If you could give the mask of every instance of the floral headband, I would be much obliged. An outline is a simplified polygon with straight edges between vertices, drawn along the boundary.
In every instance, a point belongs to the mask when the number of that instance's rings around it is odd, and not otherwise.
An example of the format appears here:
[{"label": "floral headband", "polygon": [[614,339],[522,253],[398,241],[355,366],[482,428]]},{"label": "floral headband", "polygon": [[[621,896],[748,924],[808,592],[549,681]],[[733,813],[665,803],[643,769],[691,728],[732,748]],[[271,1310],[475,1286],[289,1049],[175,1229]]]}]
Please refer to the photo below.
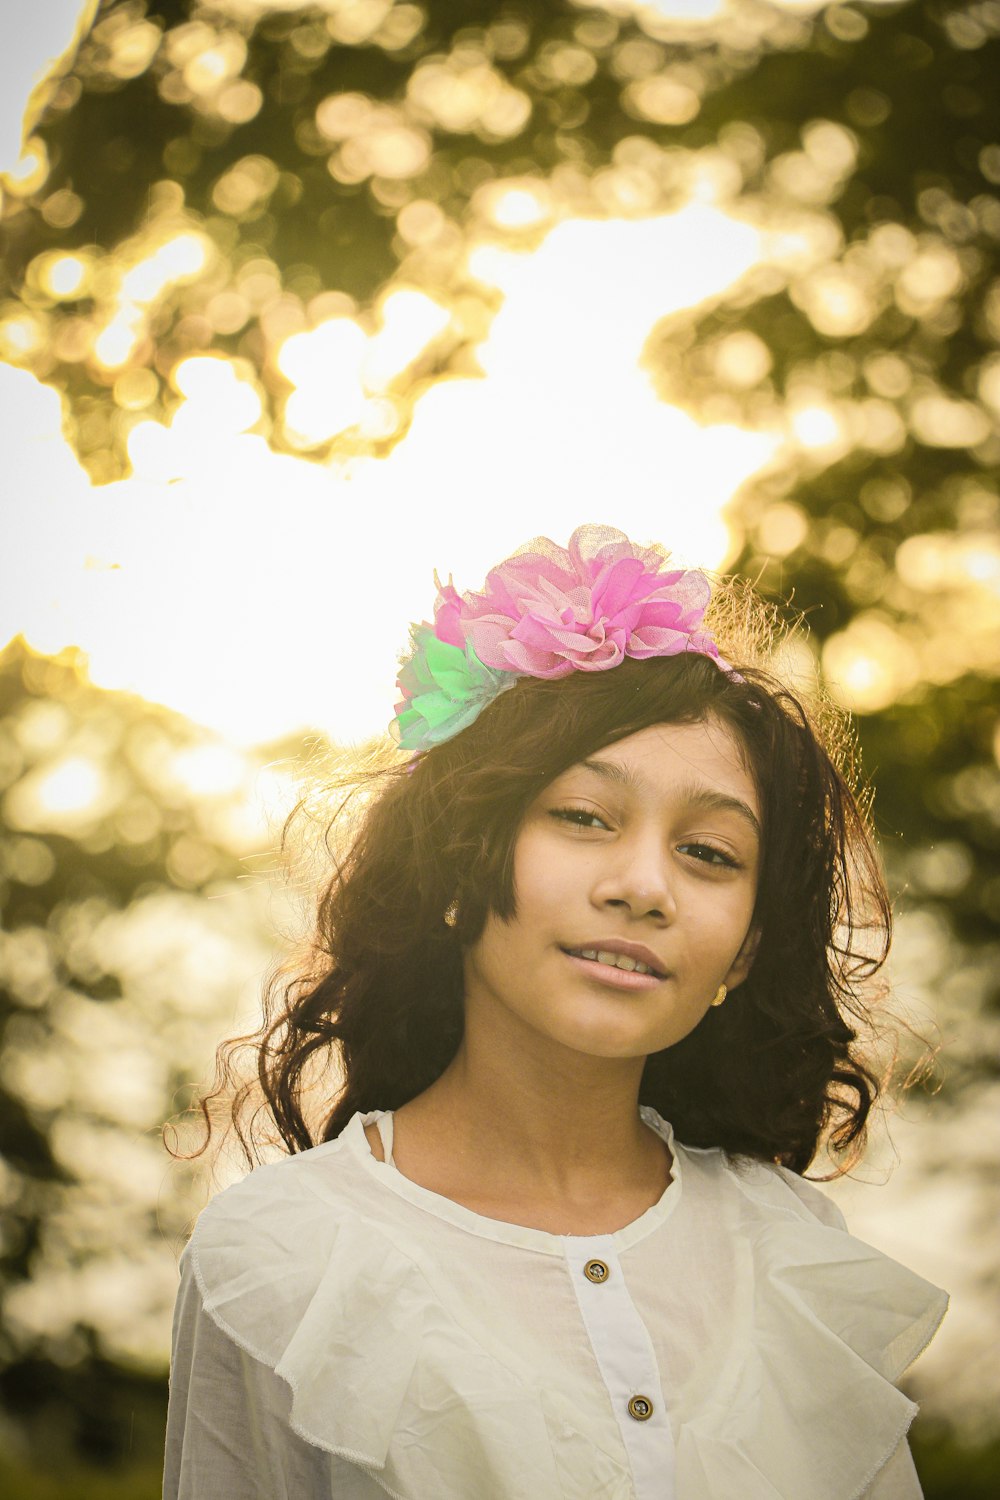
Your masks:
[{"label": "floral headband", "polygon": [[558,678],[575,671],[600,671],[616,667],[625,657],[644,658],[694,652],[710,656],[724,665],[713,637],[699,628],[711,596],[710,582],[700,570],[666,570],[667,556],[658,549],[639,547],[614,528],[583,526],[574,532],[566,549],[543,537],[530,543],[489,572],[482,593],[458,594],[451,580],[444,587],[435,573],[438,592],[433,622],[411,626],[411,650],[401,663],[397,684],[402,696],[396,706],[395,735],[401,748],[421,753],[447,740],[471,724],[493,699],[525,677]]}]

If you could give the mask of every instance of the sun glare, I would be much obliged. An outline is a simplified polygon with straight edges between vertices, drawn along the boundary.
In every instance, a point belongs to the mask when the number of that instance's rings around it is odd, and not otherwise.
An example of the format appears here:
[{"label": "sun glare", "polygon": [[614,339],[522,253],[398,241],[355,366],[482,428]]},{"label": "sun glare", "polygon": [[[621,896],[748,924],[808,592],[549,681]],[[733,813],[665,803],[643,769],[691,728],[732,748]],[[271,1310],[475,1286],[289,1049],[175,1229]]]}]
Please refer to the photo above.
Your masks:
[{"label": "sun glare", "polygon": [[107,302],[104,325],[94,340],[95,358],[107,370],[114,370],[126,364],[136,349],[147,330],[150,311],[171,286],[197,277],[205,269],[211,254],[210,243],[204,235],[188,231],[169,234],[161,239],[155,230],[135,249],[133,263],[120,275],[115,293]]},{"label": "sun glare", "polygon": [[91,265],[86,257],[78,254],[67,254],[55,253],[44,262],[40,275],[46,288],[56,298],[75,299],[82,295],[88,283]]},{"label": "sun glare", "polygon": [[43,142],[36,137],[26,143],[19,157],[4,173],[0,174],[0,182],[6,190],[16,196],[28,196],[41,186],[48,174],[49,164],[47,151]]},{"label": "sun glare", "polygon": [[185,748],[174,757],[172,768],[174,776],[188,789],[200,797],[219,796],[232,793],[241,785],[246,774],[246,761],[234,749],[223,743],[208,743]]},{"label": "sun glare", "polygon": [[381,330],[370,339],[363,359],[362,376],[365,388],[373,393],[384,390],[394,378],[409,367],[427,348],[430,343],[450,325],[450,313],[446,307],[423,292],[412,288],[400,287],[387,295],[381,305]]},{"label": "sun glare", "polygon": [[208,254],[208,245],[204,236],[186,232],[175,235],[158,246],[151,254],[134,265],[122,278],[121,291],[124,299],[142,304],[154,301],[171,283],[197,275],[205,266]]},{"label": "sun glare", "polygon": [[796,438],[803,447],[810,449],[818,449],[837,443],[841,437],[841,430],[835,414],[827,407],[819,406],[807,406],[799,409],[793,413],[790,419],[790,426]]},{"label": "sun glare", "polygon": [[874,713],[885,709],[914,686],[920,677],[920,666],[912,645],[891,623],[874,614],[857,615],[846,629],[831,636],[824,645],[822,656],[824,673],[832,691],[851,712]]},{"label": "sun glare", "polygon": [[65,814],[84,811],[92,807],[102,794],[103,780],[100,769],[92,760],[74,756],[64,760],[40,777],[34,788],[34,795],[38,805],[46,814]]},{"label": "sun glare", "polygon": [[284,422],[287,433],[295,444],[304,448],[317,446],[360,422],[364,414],[366,401],[362,372],[369,346],[367,337],[357,322],[347,317],[336,317],[323,322],[311,330],[291,335],[282,345],[276,365],[293,387],[285,403]]}]

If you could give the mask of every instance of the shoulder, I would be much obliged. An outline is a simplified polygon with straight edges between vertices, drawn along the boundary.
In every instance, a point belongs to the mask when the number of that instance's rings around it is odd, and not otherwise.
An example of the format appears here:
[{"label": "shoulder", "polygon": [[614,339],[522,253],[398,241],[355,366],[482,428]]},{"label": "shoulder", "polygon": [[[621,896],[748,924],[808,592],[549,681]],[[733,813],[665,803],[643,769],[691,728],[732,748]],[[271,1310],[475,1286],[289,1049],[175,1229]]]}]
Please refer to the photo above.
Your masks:
[{"label": "shoulder", "polygon": [[644,1120],[666,1143],[673,1157],[680,1155],[679,1166],[686,1196],[730,1201],[730,1205],[742,1204],[751,1215],[755,1207],[760,1216],[776,1215],[808,1222],[816,1221],[830,1228],[845,1231],[846,1226],[842,1213],[833,1201],[816,1186],[785,1167],[744,1156],[731,1155],[717,1147],[694,1147],[676,1139],[672,1126],[650,1106],[643,1106],[640,1112]]},{"label": "shoulder", "polygon": [[815,1219],[829,1228],[846,1231],[846,1222],[840,1208],[817,1185],[785,1167],[776,1164],[753,1162],[754,1176],[762,1197],[792,1212]]},{"label": "shoulder", "polygon": [[350,1226],[357,1232],[377,1191],[361,1160],[353,1136],[364,1138],[360,1117],[355,1117],[340,1138],[253,1169],[247,1176],[216,1194],[200,1214],[185,1254],[208,1306],[229,1300],[234,1290],[252,1281],[261,1290],[280,1284],[283,1299],[293,1284],[303,1288],[314,1286],[329,1264],[336,1242]]},{"label": "shoulder", "polygon": [[330,1321],[367,1294],[376,1298],[405,1276],[408,1266],[394,1244],[393,1196],[381,1193],[355,1137],[364,1145],[363,1120],[356,1115],[341,1138],[253,1170],[244,1178],[216,1195],[202,1212],[184,1254],[183,1277],[196,1285],[201,1307],[235,1342],[274,1368],[296,1329],[318,1315],[321,1303]]},{"label": "shoulder", "polygon": [[201,1212],[192,1236],[192,1245],[203,1246],[224,1234],[231,1240],[241,1227],[248,1241],[255,1242],[276,1236],[285,1239],[288,1231],[302,1230],[311,1219],[326,1220],[336,1204],[338,1184],[350,1176],[350,1165],[341,1140],[342,1138],[254,1168],[246,1176],[217,1193]]},{"label": "shoulder", "polygon": [[719,1148],[694,1147],[672,1140],[673,1148],[682,1152],[682,1168],[691,1188],[697,1193],[727,1200],[747,1218],[771,1218],[820,1224],[832,1229],[846,1231],[844,1216],[837,1205],[816,1185],[785,1167],[746,1156],[732,1155]]},{"label": "shoulder", "polygon": [[[840,1209],[815,1185],[783,1166],[684,1146],[686,1175],[696,1194],[708,1202],[715,1218],[745,1245],[753,1269],[756,1315],[762,1322],[789,1317],[803,1329],[850,1329],[854,1352],[891,1382],[896,1380],[923,1348],[944,1316],[948,1295],[876,1248],[850,1234]],[[839,1332],[832,1348],[845,1337]]]},{"label": "shoulder", "polygon": [[730,1494],[724,1474],[732,1475],[734,1414],[767,1413],[764,1421],[747,1422],[736,1445],[748,1474],[766,1479],[766,1493],[844,1500],[868,1493],[872,1478],[886,1465],[917,1408],[895,1384],[936,1332],[947,1308],[947,1295],[909,1269],[849,1233],[839,1209],[817,1185],[780,1166],[710,1149],[680,1147],[683,1190],[694,1218],[698,1251],[720,1244],[724,1251],[720,1294],[726,1335],[734,1351],[732,1382],[724,1403],[713,1411],[714,1427],[704,1425],[704,1473],[712,1475],[711,1494]]},{"label": "shoulder", "polygon": [[808,1213],[830,1229],[847,1230],[847,1224],[837,1205],[815,1184],[784,1167],[769,1167],[757,1162],[764,1172],[772,1173],[786,1194],[791,1194]]}]

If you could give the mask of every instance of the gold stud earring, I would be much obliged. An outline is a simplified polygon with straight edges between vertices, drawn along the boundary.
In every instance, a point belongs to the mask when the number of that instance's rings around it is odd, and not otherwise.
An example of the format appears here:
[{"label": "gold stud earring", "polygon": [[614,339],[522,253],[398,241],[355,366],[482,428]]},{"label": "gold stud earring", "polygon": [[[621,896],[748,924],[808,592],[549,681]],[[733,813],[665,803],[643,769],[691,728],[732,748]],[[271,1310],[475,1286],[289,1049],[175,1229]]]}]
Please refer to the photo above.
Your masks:
[{"label": "gold stud earring", "polygon": [[457,900],[453,900],[445,910],[443,915],[443,919],[446,925],[453,929],[457,925],[458,917],[458,904]]},{"label": "gold stud earring", "polygon": [[726,984],[721,984],[718,989],[714,997],[710,1003],[714,1007],[721,1006],[725,1000],[728,993]]}]

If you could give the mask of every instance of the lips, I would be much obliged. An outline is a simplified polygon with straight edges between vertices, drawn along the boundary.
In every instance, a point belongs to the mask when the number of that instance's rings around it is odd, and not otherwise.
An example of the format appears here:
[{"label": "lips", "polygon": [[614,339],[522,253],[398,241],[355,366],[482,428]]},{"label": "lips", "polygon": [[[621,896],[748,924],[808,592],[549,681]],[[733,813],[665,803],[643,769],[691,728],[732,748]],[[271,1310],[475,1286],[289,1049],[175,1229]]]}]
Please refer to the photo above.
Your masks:
[{"label": "lips", "polygon": [[570,956],[594,962],[606,967],[648,975],[661,980],[667,977],[657,956],[643,945],[619,941],[603,941],[577,947],[566,947],[562,950]]}]

